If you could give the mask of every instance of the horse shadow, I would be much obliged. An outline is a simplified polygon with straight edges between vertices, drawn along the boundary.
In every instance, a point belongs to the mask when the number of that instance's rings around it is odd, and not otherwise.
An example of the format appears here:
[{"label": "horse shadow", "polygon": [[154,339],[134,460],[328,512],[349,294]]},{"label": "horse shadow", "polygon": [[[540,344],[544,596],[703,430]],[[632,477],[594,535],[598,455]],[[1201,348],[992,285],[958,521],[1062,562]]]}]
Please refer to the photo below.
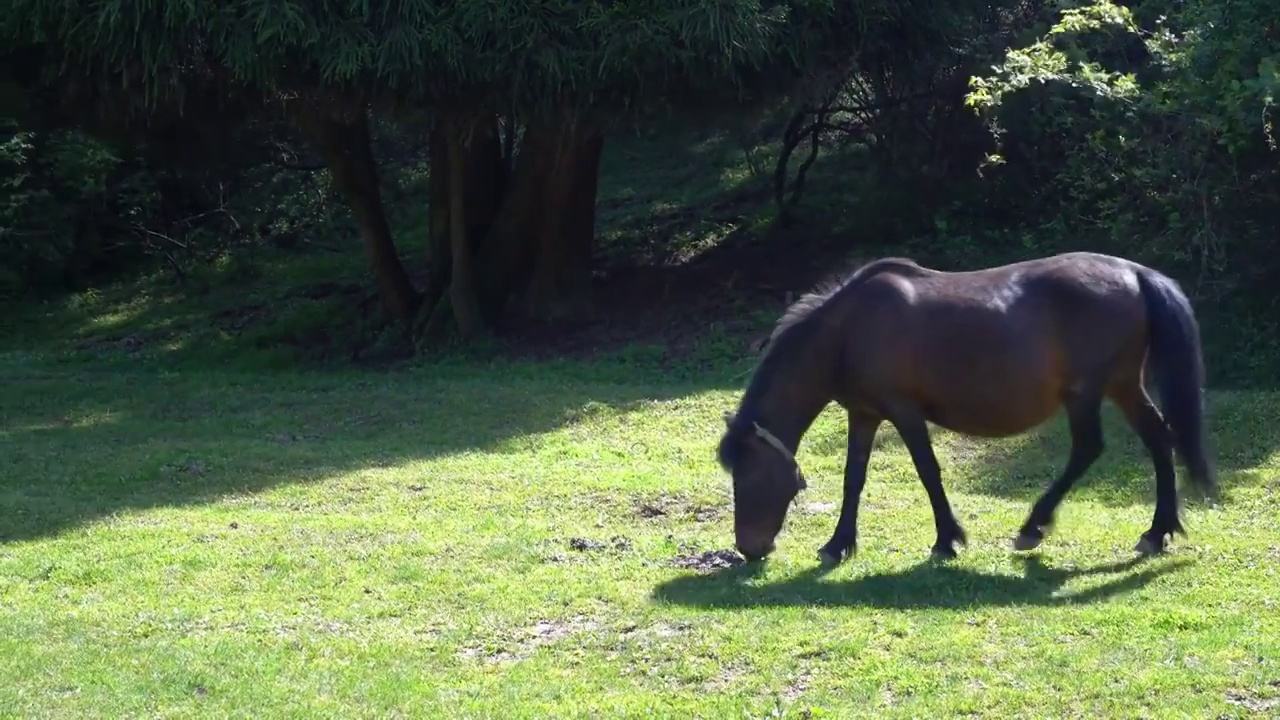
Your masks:
[{"label": "horse shadow", "polygon": [[[1155,559],[1139,556],[1132,559],[1081,568],[1058,568],[1047,566],[1038,554],[1013,558],[1022,568],[1021,575],[994,573],[928,560],[908,568],[866,575],[849,580],[827,581],[831,569],[817,566],[778,583],[757,584],[753,582],[763,571],[764,563],[747,564],[707,574],[685,575],[660,584],[654,590],[651,597],[658,603],[709,609],[820,606],[902,610],[1024,606],[1060,607],[1095,603],[1135,591],[1191,563],[1191,559],[1166,557]],[[1118,576],[1080,591],[1062,592],[1071,580],[1102,575]]]}]

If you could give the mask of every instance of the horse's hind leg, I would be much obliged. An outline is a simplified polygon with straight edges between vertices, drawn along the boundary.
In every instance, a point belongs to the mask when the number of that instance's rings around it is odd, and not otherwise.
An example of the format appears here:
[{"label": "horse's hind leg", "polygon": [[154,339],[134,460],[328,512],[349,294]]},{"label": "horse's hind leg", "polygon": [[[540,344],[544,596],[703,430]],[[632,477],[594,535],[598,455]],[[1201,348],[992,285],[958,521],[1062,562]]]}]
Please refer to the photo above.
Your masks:
[{"label": "horse's hind leg", "polygon": [[1072,442],[1070,453],[1066,466],[1059,477],[1051,484],[1034,504],[1014,543],[1015,550],[1024,551],[1037,547],[1044,539],[1046,527],[1051,526],[1059,504],[1075,483],[1102,454],[1104,445],[1100,414],[1102,398],[1100,393],[1091,388],[1071,394],[1065,402]]},{"label": "horse's hind leg", "polygon": [[1186,535],[1179,518],[1175,468],[1173,460],[1173,440],[1170,429],[1136,377],[1109,388],[1108,394],[1121,410],[1147,449],[1154,466],[1156,479],[1156,505],[1151,528],[1142,535],[1134,549],[1141,554],[1158,554],[1165,550],[1167,537],[1174,533]]}]

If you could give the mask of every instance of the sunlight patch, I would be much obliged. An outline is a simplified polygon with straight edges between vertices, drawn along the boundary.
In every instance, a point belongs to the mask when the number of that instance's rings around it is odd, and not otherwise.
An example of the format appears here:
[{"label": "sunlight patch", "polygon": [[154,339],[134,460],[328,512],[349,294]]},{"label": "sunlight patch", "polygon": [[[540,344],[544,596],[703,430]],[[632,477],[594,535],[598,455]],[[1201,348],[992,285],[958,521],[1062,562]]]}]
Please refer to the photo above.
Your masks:
[{"label": "sunlight patch", "polygon": [[94,331],[108,331],[124,326],[139,318],[147,307],[147,298],[143,296],[128,303],[116,306],[108,310],[95,314],[87,319],[85,330],[82,334],[89,334]]},{"label": "sunlight patch", "polygon": [[0,431],[0,436],[4,436],[89,428],[111,424],[118,424],[122,418],[122,413],[115,411],[105,411],[79,412],[70,412],[53,421],[13,426]]}]

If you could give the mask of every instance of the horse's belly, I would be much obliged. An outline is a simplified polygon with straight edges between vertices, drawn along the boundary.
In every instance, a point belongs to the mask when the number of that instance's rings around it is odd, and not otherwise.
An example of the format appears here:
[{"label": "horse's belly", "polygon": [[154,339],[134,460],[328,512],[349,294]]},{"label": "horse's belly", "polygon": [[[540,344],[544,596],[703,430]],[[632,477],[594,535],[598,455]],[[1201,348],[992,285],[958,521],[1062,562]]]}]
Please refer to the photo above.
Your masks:
[{"label": "horse's belly", "polygon": [[929,420],[937,425],[959,433],[987,437],[1001,437],[1023,433],[1045,422],[1056,412],[1061,403],[1059,387],[1048,376],[1024,375],[1025,380],[1020,383],[1015,380],[1019,373],[1009,373],[1004,382],[971,382],[962,386],[952,385],[942,392],[930,393],[931,397],[924,402]]},{"label": "horse's belly", "polygon": [[1002,413],[984,413],[980,411],[966,411],[953,409],[929,420],[934,424],[956,433],[982,437],[998,438],[1021,434],[1043,423],[1053,415],[1055,408],[1042,412],[1013,415]]}]

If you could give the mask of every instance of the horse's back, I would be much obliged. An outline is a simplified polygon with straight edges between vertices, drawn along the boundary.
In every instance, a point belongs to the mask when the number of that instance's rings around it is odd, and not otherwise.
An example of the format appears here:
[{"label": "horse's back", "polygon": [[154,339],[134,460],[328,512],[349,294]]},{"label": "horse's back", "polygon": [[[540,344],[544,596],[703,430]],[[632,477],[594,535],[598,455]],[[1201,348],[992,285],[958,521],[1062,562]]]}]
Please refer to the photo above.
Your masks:
[{"label": "horse's back", "polygon": [[1128,350],[1145,344],[1146,310],[1138,277],[1141,267],[1125,259],[1093,253],[1078,252],[1049,257],[1028,264],[1022,286],[1028,300],[1025,316],[1013,319],[1024,332],[1037,332],[1043,340],[1053,342],[1067,359],[1066,371],[1075,374],[1090,372]]},{"label": "horse's back", "polygon": [[866,332],[849,340],[863,345],[861,364],[873,373],[867,382],[914,396],[936,423],[959,431],[987,435],[1013,434],[1043,421],[1057,409],[1066,390],[1089,374],[1142,345],[1145,312],[1133,264],[1123,259],[1089,253],[1070,253],[978,270],[947,272],[925,269],[902,274],[886,273],[874,280],[879,287],[864,294],[876,307],[864,307]]},{"label": "horse's back", "polygon": [[1086,252],[1075,252],[977,270],[950,272],[921,268],[909,273],[884,273],[870,282],[892,287],[892,292],[880,291],[875,298],[893,321],[886,324],[896,337],[915,343],[976,346],[977,351],[1011,350],[1004,346],[1028,347],[1038,342],[1066,343],[1075,346],[1094,344],[1112,337],[1124,339],[1145,320],[1145,308],[1137,278],[1137,265],[1121,258]]}]

